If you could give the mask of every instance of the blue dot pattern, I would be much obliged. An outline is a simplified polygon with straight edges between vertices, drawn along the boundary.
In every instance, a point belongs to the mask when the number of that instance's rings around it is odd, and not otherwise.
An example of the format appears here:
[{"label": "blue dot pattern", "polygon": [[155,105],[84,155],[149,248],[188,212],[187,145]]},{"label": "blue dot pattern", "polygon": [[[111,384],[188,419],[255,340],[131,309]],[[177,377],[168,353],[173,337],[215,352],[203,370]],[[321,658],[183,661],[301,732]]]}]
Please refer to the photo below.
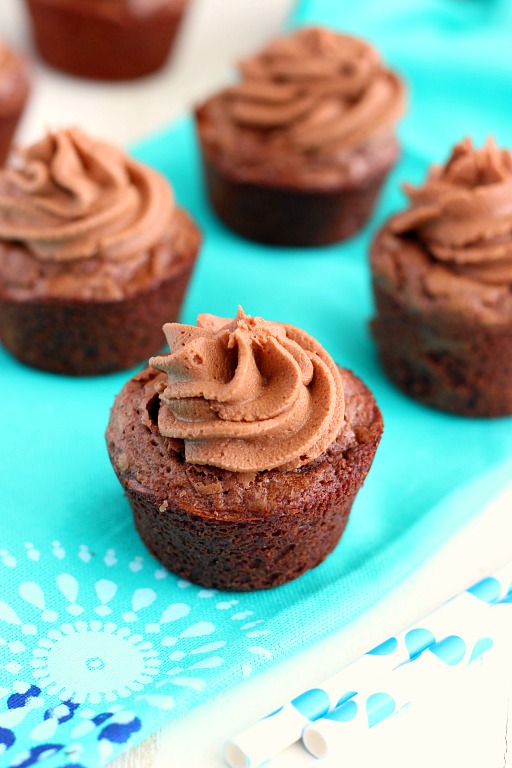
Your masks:
[{"label": "blue dot pattern", "polygon": [[482,657],[482,655],[493,647],[494,643],[492,639],[488,637],[483,637],[478,640],[475,644],[472,650],[469,661],[472,662]]},{"label": "blue dot pattern", "polygon": [[461,662],[465,655],[466,651],[466,645],[463,639],[455,634],[442,639],[428,649],[432,653],[447,665],[454,666]]},{"label": "blue dot pattern", "polygon": [[36,698],[40,695],[41,691],[37,686],[32,685],[25,693],[19,693],[17,692],[9,696],[7,700],[7,705],[8,709],[16,709],[29,706],[32,699]]},{"label": "blue dot pattern", "polygon": [[354,696],[355,696],[357,692],[356,691],[348,690],[350,691],[345,691],[338,699],[336,703],[336,707],[338,707],[342,704],[350,699]]},{"label": "blue dot pattern", "polygon": [[511,603],[512,601],[512,586],[508,591],[498,602],[503,603]]},{"label": "blue dot pattern", "polygon": [[330,708],[330,699],[326,692],[321,689],[311,689],[292,700],[291,704],[306,718],[312,721],[326,714]]},{"label": "blue dot pattern", "polygon": [[487,577],[478,582],[467,590],[472,595],[480,600],[489,604],[494,602],[500,598],[500,583],[495,577]]},{"label": "blue dot pattern", "polygon": [[337,707],[327,714],[326,719],[334,720],[340,722],[348,722],[357,716],[358,708],[357,702],[353,700],[349,700]]},{"label": "blue dot pattern", "polygon": [[416,628],[411,630],[405,634],[405,643],[408,650],[410,659],[412,660],[419,656],[424,650],[435,643],[435,637],[430,630],[422,628]]},{"label": "blue dot pattern", "polygon": [[276,715],[283,710],[283,708],[285,707],[281,706],[266,715],[263,719],[267,719]]},{"label": "blue dot pattern", "polygon": [[[475,643],[469,655],[466,642],[458,635],[449,635],[437,641],[431,631],[421,628],[417,628],[406,634],[407,640],[407,647],[410,653],[410,660],[399,665],[402,669],[415,664],[417,659],[424,653],[431,653],[443,664],[449,667],[453,667],[465,661],[469,664],[479,658],[493,647],[493,640],[488,637],[481,637]],[[393,695],[385,691],[378,691],[368,695],[348,690],[340,699],[335,708],[328,712],[324,719],[342,723],[348,723],[365,713],[369,729],[373,727],[392,715],[399,707],[403,707],[407,702],[401,701],[398,705]],[[398,647],[394,642],[387,642],[376,647],[379,649],[376,655],[386,655]],[[415,691],[410,691],[412,697]]]},{"label": "blue dot pattern", "polygon": [[396,637],[390,637],[385,641],[374,648],[368,652],[369,655],[373,655],[384,656],[392,654],[396,650],[398,646],[398,642]]},{"label": "blue dot pattern", "polygon": [[30,749],[25,752],[18,755],[16,760],[11,763],[11,768],[29,768],[31,766],[48,759],[55,755],[63,749],[65,745],[49,743],[39,745]]},{"label": "blue dot pattern", "polygon": [[131,735],[141,729],[141,720],[135,717],[127,723],[113,723],[106,726],[100,733],[98,739],[106,739],[112,743],[123,744],[128,741]]},{"label": "blue dot pattern", "polygon": [[2,746],[4,751],[10,748],[15,742],[15,738],[14,734],[11,730],[6,728],[0,727],[0,746]]},{"label": "blue dot pattern", "polygon": [[371,728],[378,724],[391,715],[392,715],[395,710],[396,704],[395,699],[387,693],[383,692],[376,692],[368,697],[366,701],[366,710],[368,725]]},{"label": "blue dot pattern", "polygon": [[75,712],[78,708],[79,704],[69,700],[61,702],[63,703],[46,710],[44,714],[44,719],[55,719],[60,724],[64,723],[72,719]]}]

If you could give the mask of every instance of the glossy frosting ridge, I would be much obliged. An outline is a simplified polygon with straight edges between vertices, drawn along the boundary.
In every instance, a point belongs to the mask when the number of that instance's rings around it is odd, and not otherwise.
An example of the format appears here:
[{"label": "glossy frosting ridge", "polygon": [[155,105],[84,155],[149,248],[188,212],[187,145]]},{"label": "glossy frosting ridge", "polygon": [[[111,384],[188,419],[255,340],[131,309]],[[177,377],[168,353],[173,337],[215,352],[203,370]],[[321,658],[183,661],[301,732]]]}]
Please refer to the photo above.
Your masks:
[{"label": "glossy frosting ridge", "polygon": [[446,164],[431,169],[424,184],[416,188],[406,184],[404,188],[410,202],[410,208],[392,218],[390,224],[392,231],[399,235],[412,234],[422,243],[436,262],[453,272],[486,284],[499,285],[512,282],[512,153],[507,149],[500,149],[490,137],[481,149],[474,148],[471,139],[467,138],[455,146]]},{"label": "glossy frosting ridge", "polygon": [[232,120],[240,125],[261,130],[278,130],[292,146],[306,152],[330,152],[353,147],[365,142],[381,130],[391,128],[404,111],[404,88],[398,76],[383,65],[375,49],[363,40],[318,27],[306,27],[273,42],[260,54],[247,59],[241,63],[242,82],[226,90],[229,97],[228,106]]},{"label": "glossy frosting ridge", "polygon": [[174,207],[172,192],[165,178],[151,168],[140,164],[109,143],[90,138],[75,127],[49,133],[40,141],[16,153],[14,166],[0,170],[0,240],[22,243],[35,257],[44,261],[66,262],[93,257],[121,261],[148,250],[161,240],[169,229]]},{"label": "glossy frosting ridge", "polygon": [[160,404],[158,426],[162,435],[184,441],[185,461],[196,464],[206,464],[237,472],[257,472],[278,467],[284,470],[294,469],[307,464],[324,452],[340,433],[344,420],[344,398],[341,377],[335,363],[317,341],[303,331],[292,326],[248,316],[240,308],[234,320],[199,314],[196,326],[173,323],[163,326],[171,353],[152,358],[149,365],[167,374],[167,380],[159,385]]}]

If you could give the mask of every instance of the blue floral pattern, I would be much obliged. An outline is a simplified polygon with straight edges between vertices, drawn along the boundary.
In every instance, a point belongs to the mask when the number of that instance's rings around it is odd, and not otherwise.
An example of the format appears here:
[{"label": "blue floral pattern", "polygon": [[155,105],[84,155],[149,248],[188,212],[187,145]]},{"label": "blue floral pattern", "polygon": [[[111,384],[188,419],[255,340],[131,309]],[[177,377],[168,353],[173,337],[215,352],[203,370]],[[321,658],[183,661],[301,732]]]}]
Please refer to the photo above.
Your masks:
[{"label": "blue floral pattern", "polygon": [[[247,607],[247,597],[242,611],[238,597],[193,585],[169,573],[148,555],[128,556],[112,547],[100,554],[85,544],[68,546],[66,542],[52,541],[47,547],[27,541],[16,551],[0,550],[1,584],[9,583],[8,599],[0,602],[0,764],[14,768],[25,768],[37,764],[67,768],[103,764],[126,746],[135,743],[174,714],[209,695],[217,688],[219,674],[230,660],[231,674],[241,679],[250,675],[254,667],[273,658],[267,641],[270,632],[266,619]],[[233,670],[233,653],[237,661]]]}]

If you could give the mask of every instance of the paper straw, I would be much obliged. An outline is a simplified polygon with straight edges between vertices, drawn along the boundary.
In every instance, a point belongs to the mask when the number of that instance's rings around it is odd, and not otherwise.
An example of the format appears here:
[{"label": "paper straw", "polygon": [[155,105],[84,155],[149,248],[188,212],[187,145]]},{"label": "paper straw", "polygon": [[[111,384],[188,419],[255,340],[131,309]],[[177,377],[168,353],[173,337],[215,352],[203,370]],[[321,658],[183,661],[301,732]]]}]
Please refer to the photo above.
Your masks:
[{"label": "paper straw", "polygon": [[350,665],[316,687],[304,692],[224,744],[224,757],[230,768],[259,768],[268,760],[300,739],[303,729],[308,725],[349,699],[358,691],[374,687],[378,678],[402,664],[413,659],[438,640],[449,635],[470,636],[473,626],[485,626],[490,607],[507,595],[512,581],[512,563],[505,566],[492,576],[485,578],[447,602],[423,619],[397,635],[389,638],[362,656]]},{"label": "paper straw", "polygon": [[341,761],[351,753],[355,745],[372,728],[386,721],[402,708],[420,697],[424,691],[436,686],[441,690],[446,687],[446,676],[448,670],[459,669],[480,658],[494,646],[493,638],[479,634],[474,637],[449,636],[433,644],[420,655],[389,672],[372,687],[365,691],[360,689],[353,697],[314,722],[305,727],[302,736],[303,745],[314,757],[323,758],[334,751]]}]

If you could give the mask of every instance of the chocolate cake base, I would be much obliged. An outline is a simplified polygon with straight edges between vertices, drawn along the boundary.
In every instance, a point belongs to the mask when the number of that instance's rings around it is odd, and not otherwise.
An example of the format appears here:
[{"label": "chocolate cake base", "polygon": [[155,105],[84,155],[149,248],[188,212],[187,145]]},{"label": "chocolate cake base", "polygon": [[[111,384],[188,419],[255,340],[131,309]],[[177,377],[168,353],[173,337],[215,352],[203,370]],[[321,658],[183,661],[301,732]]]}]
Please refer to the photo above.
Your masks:
[{"label": "chocolate cake base", "polygon": [[369,219],[390,168],[380,171],[360,186],[341,185],[337,188],[324,190],[301,188],[297,186],[275,186],[246,182],[221,172],[212,161],[203,157],[203,163],[207,192],[211,204],[217,215],[225,225],[243,237],[266,244],[281,246],[311,247],[330,244],[348,239],[360,231]]},{"label": "chocolate cake base", "polygon": [[389,378],[404,392],[425,405],[464,416],[479,417],[496,417],[512,414],[512,296],[508,288],[461,280],[436,265],[422,247],[412,240],[397,237],[384,229],[378,235],[372,247],[371,258],[376,315],[371,324],[381,364]]},{"label": "chocolate cake base", "polygon": [[420,316],[377,287],[375,297],[378,315],[372,322],[372,330],[378,346],[380,361],[387,375],[402,391],[428,406],[466,416],[496,417],[512,414],[512,328],[497,328],[464,324],[450,316],[440,314],[427,318]]},{"label": "chocolate cake base", "polygon": [[136,527],[147,548],[165,567],[192,582],[217,589],[243,591],[271,588],[286,583],[319,564],[336,546],[345,527],[353,501],[369,470],[383,430],[382,417],[373,397],[363,383],[349,371],[341,369],[346,401],[346,426],[335,442],[315,461],[296,470],[284,472],[278,469],[246,475],[206,466],[188,464],[176,449],[177,441],[160,436],[157,426],[159,400],[154,387],[163,375],[147,369],[127,383],[117,398],[112,409],[106,437],[110,459],[131,506]]},{"label": "chocolate cake base", "polygon": [[[21,362],[36,368],[56,373],[83,376],[111,373],[145,363],[151,355],[156,354],[162,347],[162,325],[177,320],[198,252],[201,238],[198,230],[189,217],[179,212],[188,233],[181,241],[181,250],[174,252],[172,261],[164,275],[154,278],[142,287],[131,287],[120,299],[98,300],[85,298],[49,297],[34,296],[24,299],[14,297],[0,287],[0,341]],[[174,250],[175,245],[170,242],[168,247]]]},{"label": "chocolate cake base", "polygon": [[203,103],[195,112],[196,128],[202,159],[206,190],[211,206],[224,224],[239,235],[254,241],[277,246],[308,247],[326,245],[345,240],[361,230],[370,217],[383,184],[399,155],[399,146],[393,132],[386,132],[364,145],[330,156],[310,154],[280,144],[278,132],[260,131],[232,124],[226,116],[228,110],[225,96],[222,92]]},{"label": "chocolate cake base", "polygon": [[144,13],[135,13],[128,3],[112,3],[95,0],[26,0],[32,23],[35,45],[41,57],[52,67],[77,76],[101,80],[130,80],[147,75],[161,68],[168,57],[183,17],[187,0],[171,0],[166,4],[162,3]]}]

